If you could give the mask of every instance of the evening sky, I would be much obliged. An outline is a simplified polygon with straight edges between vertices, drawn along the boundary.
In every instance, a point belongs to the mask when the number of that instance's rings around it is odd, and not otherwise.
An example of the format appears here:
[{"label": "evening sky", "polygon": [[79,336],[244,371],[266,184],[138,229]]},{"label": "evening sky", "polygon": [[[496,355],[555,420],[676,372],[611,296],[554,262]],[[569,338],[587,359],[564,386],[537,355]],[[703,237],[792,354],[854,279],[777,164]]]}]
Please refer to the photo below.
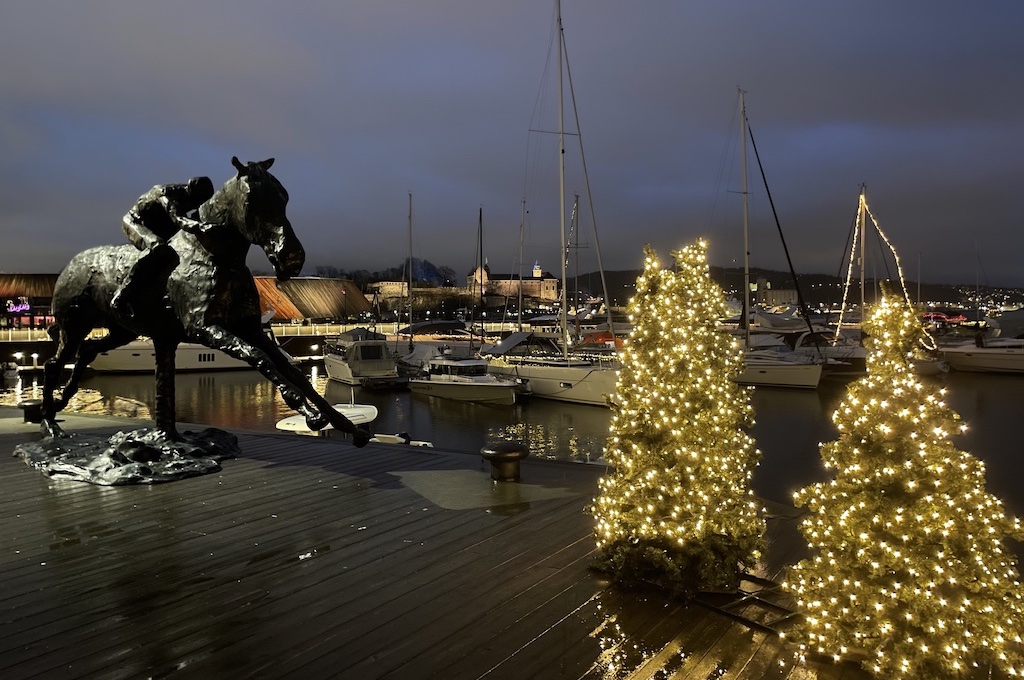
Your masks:
[{"label": "evening sky", "polygon": [[[483,209],[484,252],[493,272],[513,273],[521,261],[559,271],[554,0],[444,0],[246,1],[12,0],[5,3],[0,28],[0,223],[4,239],[0,272],[55,272],[85,246],[123,242],[119,217],[152,185],[208,174],[218,186],[233,174],[229,160],[276,158],[273,172],[290,191],[289,218],[308,251],[306,274],[320,265],[375,270],[399,265],[408,254],[409,198],[412,194],[413,255],[466,273],[475,263],[479,209]],[[581,134],[567,136],[567,202],[577,193],[588,203],[576,139],[583,142],[598,235],[585,223],[578,231],[580,272],[594,269],[599,244],[605,270],[640,268],[645,242],[669,261],[669,252],[701,235],[710,238],[712,264],[742,264],[738,87],[745,91],[748,117],[783,233],[798,273],[839,273],[862,183],[871,209],[902,258],[908,276],[934,282],[1024,286],[1024,231],[1019,198],[1024,177],[1024,4],[1018,0],[825,2],[806,0],[687,2],[679,0],[564,0],[561,11]],[[785,260],[755,157],[749,150],[751,265],[783,270]],[[565,129],[577,131],[570,97],[566,95]],[[253,249],[250,266],[269,270],[265,257]],[[524,199],[523,258],[517,256]]]}]

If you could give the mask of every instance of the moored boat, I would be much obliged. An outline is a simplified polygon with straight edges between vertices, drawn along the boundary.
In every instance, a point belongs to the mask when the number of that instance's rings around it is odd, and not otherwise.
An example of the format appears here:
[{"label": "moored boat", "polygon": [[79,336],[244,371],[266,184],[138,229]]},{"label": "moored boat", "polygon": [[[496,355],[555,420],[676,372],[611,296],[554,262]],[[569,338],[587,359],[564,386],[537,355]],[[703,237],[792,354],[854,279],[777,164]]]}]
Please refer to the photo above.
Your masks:
[{"label": "moored boat", "polygon": [[404,387],[408,379],[399,375],[397,362],[386,341],[371,339],[347,343],[325,342],[324,365],[329,378],[345,384],[373,388]]},{"label": "moored boat", "polygon": [[609,400],[615,396],[618,377],[617,361],[580,358],[558,352],[557,345],[548,338],[542,338],[526,331],[511,334],[501,342],[484,348],[483,353],[490,363],[488,369],[491,374],[521,381],[533,397],[598,406],[609,406]]},{"label": "moored boat", "polygon": [[[134,373],[153,372],[155,368],[155,351],[152,340],[148,338],[139,338],[122,346],[99,354],[89,365],[94,371],[108,373]],[[220,351],[195,343],[182,343],[177,346],[175,357],[175,370],[179,372],[252,369],[251,364],[232,357]]]},{"label": "moored boat", "polygon": [[773,350],[747,350],[744,355],[744,369],[732,380],[743,385],[774,387],[785,387],[814,389],[818,387],[822,374],[822,363],[805,357],[785,356]]},{"label": "moored boat", "polygon": [[[532,397],[596,406],[608,406],[608,400],[615,396],[618,377],[618,361],[598,358],[583,358],[570,352],[568,287],[565,254],[570,245],[566,229],[565,174],[566,132],[564,128],[564,107],[562,79],[570,74],[562,66],[565,54],[560,3],[556,3],[556,31],[559,66],[558,73],[558,136],[559,216],[561,243],[561,281],[558,317],[560,343],[533,333],[516,332],[490,347],[480,349],[482,354],[489,362],[489,373],[519,380],[527,386]],[[577,199],[571,212],[573,224],[579,216]],[[602,272],[595,224],[594,229],[599,268]],[[575,134],[580,144],[580,158],[582,162],[582,139],[577,128]],[[589,183],[584,170],[584,182],[589,199],[590,194]],[[601,274],[604,300],[609,298]],[[548,344],[537,352],[536,342]],[[614,330],[613,321],[609,313],[609,329]]]},{"label": "moored boat", "polygon": [[506,377],[488,373],[488,362],[482,359],[442,357],[434,357],[428,360],[423,376],[409,378],[408,384],[411,391],[415,393],[442,398],[483,404],[500,405],[513,405],[519,392],[524,391],[516,380]]},{"label": "moored boat", "polygon": [[970,342],[959,345],[941,347],[940,351],[943,358],[953,370],[972,372],[1011,373],[1024,373],[1024,338],[994,338],[983,342]]}]

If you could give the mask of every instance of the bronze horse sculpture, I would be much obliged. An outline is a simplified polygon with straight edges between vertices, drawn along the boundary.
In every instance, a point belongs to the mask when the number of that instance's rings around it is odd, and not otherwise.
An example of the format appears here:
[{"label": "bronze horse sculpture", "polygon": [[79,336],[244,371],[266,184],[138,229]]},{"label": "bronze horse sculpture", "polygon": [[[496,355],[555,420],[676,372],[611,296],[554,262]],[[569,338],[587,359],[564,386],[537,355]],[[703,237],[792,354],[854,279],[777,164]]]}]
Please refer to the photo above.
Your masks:
[{"label": "bronze horse sculpture", "polygon": [[[171,271],[153,280],[166,283],[166,290],[156,285],[141,291],[132,306],[141,313],[126,314],[111,304],[111,299],[143,253],[131,245],[94,247],[76,255],[59,276],[54,291],[52,309],[55,321],[48,331],[58,343],[57,352],[45,363],[41,427],[45,436],[63,437],[55,418],[76,391],[83,371],[98,354],[119,347],[142,335],[152,337],[156,358],[156,429],[171,441],[181,439],[176,429],[174,384],[175,352],[180,342],[196,342],[247,362],[275,384],[288,405],[305,416],[308,426],[315,431],[328,425],[352,435],[355,446],[364,446],[371,435],[334,410],[262,329],[258,292],[244,260],[252,244],[264,250],[280,281],[299,274],[306,255],[286,215],[287,191],[269,171],[274,159],[244,164],[232,157],[237,174],[198,209],[202,228],[194,233],[182,229],[166,241],[178,257]],[[65,364],[75,363],[67,382],[55,397]],[[107,328],[108,334],[101,338],[87,339],[93,328]]]}]

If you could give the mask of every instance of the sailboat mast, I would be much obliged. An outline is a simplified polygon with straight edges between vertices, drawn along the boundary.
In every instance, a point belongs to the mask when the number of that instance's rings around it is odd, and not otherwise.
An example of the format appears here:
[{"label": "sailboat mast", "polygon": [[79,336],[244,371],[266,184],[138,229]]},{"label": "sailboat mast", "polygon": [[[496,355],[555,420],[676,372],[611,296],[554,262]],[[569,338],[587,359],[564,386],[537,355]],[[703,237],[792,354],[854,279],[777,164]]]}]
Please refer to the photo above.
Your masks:
[{"label": "sailboat mast", "polygon": [[866,185],[862,184],[859,203],[858,218],[858,228],[860,232],[860,312],[862,328],[866,315],[865,309],[866,297],[866,284],[865,280],[866,268]]},{"label": "sailboat mast", "polygon": [[[566,253],[565,196],[565,165],[563,79],[563,31],[560,0],[556,0],[558,63],[558,130],[559,152],[559,195],[560,217],[561,252]],[[566,262],[564,257],[561,257],[561,292],[560,296],[563,357],[568,358],[568,324],[566,286],[567,280]]]},{"label": "sailboat mast", "polygon": [[[478,223],[479,263],[480,261],[479,276],[479,291],[481,310],[481,330],[480,347],[483,348],[485,335],[484,328],[485,311],[484,296],[484,258],[483,237],[482,206],[479,208]],[[470,335],[472,339],[472,330]]]},{"label": "sailboat mast", "polygon": [[740,127],[742,183],[742,207],[743,229],[744,259],[743,325],[745,330],[745,346],[748,350],[750,346],[750,318],[751,314],[750,295],[749,250],[748,231],[748,199],[747,170],[746,121],[744,95],[742,88],[739,92],[740,120]]},{"label": "sailboat mast", "polygon": [[410,329],[409,334],[409,351],[412,352],[414,348],[412,327],[413,321],[413,307],[412,298],[413,276],[413,250],[412,227],[412,195],[409,191],[408,198],[408,236],[409,258],[408,287],[408,305],[409,325]]},{"label": "sailboat mast", "polygon": [[521,333],[523,329],[522,323],[523,301],[523,295],[524,241],[526,205],[525,199],[523,199],[521,205],[520,241],[519,254],[519,274],[518,297],[518,317],[517,330]]},{"label": "sailboat mast", "polygon": [[574,261],[574,282],[572,303],[576,322],[577,338],[579,334],[579,321],[578,317],[579,307],[579,214],[579,196],[577,193],[574,197],[570,230],[573,239]]}]

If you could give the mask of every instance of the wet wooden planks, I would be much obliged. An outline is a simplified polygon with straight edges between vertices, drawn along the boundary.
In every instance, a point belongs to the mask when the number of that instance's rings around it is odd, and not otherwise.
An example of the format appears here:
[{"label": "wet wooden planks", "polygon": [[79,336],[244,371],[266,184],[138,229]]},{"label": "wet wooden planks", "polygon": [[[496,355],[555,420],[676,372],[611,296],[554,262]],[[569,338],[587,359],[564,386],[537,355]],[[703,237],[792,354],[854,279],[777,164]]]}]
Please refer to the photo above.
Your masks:
[{"label": "wet wooden planks", "polygon": [[[10,456],[0,460],[0,677],[9,678],[261,677],[420,678],[606,678],[612,661],[632,671],[614,677],[645,677],[658,670],[664,678],[788,676],[776,663],[782,647],[774,637],[697,606],[685,607],[652,594],[620,592],[588,569],[593,554],[592,521],[585,511],[595,492],[600,468],[529,460],[523,467],[523,484],[565,490],[560,495],[523,504],[451,508],[427,492],[416,492],[392,472],[428,470],[463,484],[491,484],[478,456],[379,445],[357,450],[340,440],[243,434],[241,458],[225,462],[222,473],[161,485],[108,488],[50,481]],[[839,678],[847,668],[824,667],[815,677]],[[19,437],[0,434],[0,450],[12,451]]]}]

